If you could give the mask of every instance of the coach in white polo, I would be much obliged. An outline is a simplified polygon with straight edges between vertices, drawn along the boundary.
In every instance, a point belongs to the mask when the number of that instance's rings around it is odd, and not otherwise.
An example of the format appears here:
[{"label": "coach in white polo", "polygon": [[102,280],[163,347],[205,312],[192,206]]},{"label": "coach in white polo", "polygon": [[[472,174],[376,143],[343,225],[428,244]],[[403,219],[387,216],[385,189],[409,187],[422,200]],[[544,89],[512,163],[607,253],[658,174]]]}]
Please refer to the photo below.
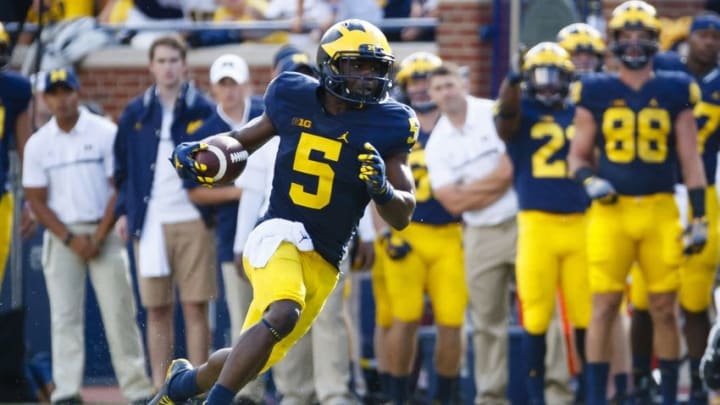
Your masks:
[{"label": "coach in white polo", "polygon": [[473,336],[475,381],[477,390],[476,404],[506,404],[509,289],[514,269],[517,233],[515,217],[518,208],[515,193],[512,188],[512,167],[503,142],[496,133],[493,121],[491,100],[475,98],[467,94],[463,77],[453,64],[444,64],[432,72],[429,79],[429,92],[442,114],[431,135],[425,150],[429,176],[434,195],[448,211],[463,217],[466,276],[470,299]]},{"label": "coach in white polo", "polygon": [[113,171],[113,144],[117,126],[111,122],[78,106],[78,79],[71,71],[60,69],[45,74],[43,98],[54,117],[30,137],[26,145],[22,181],[26,197],[39,222],[45,227],[42,262],[50,305],[52,346],[52,374],[56,387],[52,395],[52,403],[78,400],[83,379],[84,357],[84,316],[86,275],[90,277],[100,308],[115,372],[121,389],[129,401],[140,403],[152,394],[152,386],[145,372],[146,366],[140,335],[135,318],[136,312],[125,246],[113,231],[115,193],[111,183]]}]

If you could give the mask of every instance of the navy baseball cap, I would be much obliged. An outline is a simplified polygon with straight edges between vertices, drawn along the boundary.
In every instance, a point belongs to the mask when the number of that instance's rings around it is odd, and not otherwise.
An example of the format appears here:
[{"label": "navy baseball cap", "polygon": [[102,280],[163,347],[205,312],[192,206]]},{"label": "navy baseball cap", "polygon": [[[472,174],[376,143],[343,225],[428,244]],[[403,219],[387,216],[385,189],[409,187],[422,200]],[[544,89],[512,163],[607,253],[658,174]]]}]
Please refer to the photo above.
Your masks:
[{"label": "navy baseball cap", "polygon": [[690,28],[690,32],[692,33],[696,31],[710,29],[720,31],[720,16],[713,14],[706,14],[704,15],[699,15],[694,18]]},{"label": "navy baseball cap", "polygon": [[277,51],[273,58],[273,69],[280,72],[309,70],[311,72],[315,72],[315,69],[307,53],[292,45],[285,45]]},{"label": "navy baseball cap", "polygon": [[79,81],[75,73],[71,69],[61,68],[50,71],[45,74],[44,86],[42,88],[43,92],[47,92],[56,87],[63,86],[68,88],[74,91],[78,91],[80,86]]}]

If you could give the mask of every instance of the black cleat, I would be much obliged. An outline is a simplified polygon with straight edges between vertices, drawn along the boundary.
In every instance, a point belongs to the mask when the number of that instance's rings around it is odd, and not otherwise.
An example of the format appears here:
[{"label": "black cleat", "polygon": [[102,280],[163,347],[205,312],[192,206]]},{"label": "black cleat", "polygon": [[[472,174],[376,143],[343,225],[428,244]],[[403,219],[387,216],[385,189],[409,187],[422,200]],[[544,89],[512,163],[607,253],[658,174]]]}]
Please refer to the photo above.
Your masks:
[{"label": "black cleat", "polygon": [[[168,368],[164,384],[162,386],[159,391],[147,405],[176,405],[175,401],[170,398],[168,393],[170,381],[174,376],[183,371],[192,369],[193,367],[189,361],[185,359],[177,359],[172,361],[172,362]],[[177,403],[184,403],[184,401]]]}]

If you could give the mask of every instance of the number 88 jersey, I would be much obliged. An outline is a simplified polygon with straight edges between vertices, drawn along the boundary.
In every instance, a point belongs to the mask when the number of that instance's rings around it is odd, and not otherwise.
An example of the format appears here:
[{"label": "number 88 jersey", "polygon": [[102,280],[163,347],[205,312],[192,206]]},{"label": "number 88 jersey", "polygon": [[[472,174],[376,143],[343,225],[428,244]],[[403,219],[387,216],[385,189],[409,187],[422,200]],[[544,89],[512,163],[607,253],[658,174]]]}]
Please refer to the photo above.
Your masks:
[{"label": "number 88 jersey", "polygon": [[699,87],[689,75],[681,72],[659,71],[637,90],[627,87],[616,74],[604,74],[590,75],[574,86],[572,93],[576,106],[587,109],[594,117],[597,128],[596,144],[599,149],[598,175],[610,181],[620,195],[647,195],[657,193],[672,193],[678,180],[676,171],[678,162],[673,124],[679,113],[694,106],[700,96]]}]

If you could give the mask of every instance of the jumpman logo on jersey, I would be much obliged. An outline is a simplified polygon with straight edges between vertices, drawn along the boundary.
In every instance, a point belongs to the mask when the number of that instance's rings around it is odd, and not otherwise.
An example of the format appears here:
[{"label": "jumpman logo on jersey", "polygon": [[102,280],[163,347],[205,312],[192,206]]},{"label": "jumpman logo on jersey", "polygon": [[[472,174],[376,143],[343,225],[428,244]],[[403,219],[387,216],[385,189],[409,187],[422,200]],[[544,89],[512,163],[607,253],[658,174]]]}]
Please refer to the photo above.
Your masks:
[{"label": "jumpman logo on jersey", "polygon": [[346,131],[340,136],[335,139],[340,140],[347,144],[349,144],[348,135],[349,137],[349,131]]}]

